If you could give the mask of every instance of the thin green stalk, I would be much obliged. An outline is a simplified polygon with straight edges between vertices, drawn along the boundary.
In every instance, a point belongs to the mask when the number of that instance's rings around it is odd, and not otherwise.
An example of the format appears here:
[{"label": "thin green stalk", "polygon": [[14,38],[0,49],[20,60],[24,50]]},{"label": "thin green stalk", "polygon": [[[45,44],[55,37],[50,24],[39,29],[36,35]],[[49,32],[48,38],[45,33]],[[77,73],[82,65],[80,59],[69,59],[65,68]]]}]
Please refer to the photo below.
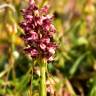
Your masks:
[{"label": "thin green stalk", "polygon": [[44,60],[43,59],[40,65],[40,96],[46,96],[46,64]]},{"label": "thin green stalk", "polygon": [[31,69],[31,73],[32,77],[31,75],[31,81],[30,92],[30,96],[32,96],[33,91],[32,93],[33,90],[32,89],[33,85],[32,87],[33,75],[33,68],[34,64],[32,64]]}]

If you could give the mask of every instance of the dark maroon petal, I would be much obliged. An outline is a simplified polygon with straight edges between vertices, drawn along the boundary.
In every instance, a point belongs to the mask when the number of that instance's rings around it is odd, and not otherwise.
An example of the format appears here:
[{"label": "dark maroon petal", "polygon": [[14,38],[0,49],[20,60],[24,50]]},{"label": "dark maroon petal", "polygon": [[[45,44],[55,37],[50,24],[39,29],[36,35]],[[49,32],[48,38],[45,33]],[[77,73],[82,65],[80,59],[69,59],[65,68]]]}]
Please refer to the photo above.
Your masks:
[{"label": "dark maroon petal", "polygon": [[25,48],[24,51],[28,53],[30,53],[32,49],[33,48],[27,47],[29,48]]},{"label": "dark maroon petal", "polygon": [[42,26],[44,30],[44,31],[48,31],[52,30],[53,32],[53,27],[51,23],[51,19],[50,18],[52,17],[41,17],[43,18],[42,22],[43,20],[43,25]]},{"label": "dark maroon petal", "polygon": [[36,16],[35,16],[34,20],[37,24],[38,25],[42,25],[42,19],[40,17]]},{"label": "dark maroon petal", "polygon": [[27,23],[26,22],[22,22],[18,24],[21,26],[19,27],[23,28],[27,26]]},{"label": "dark maroon petal", "polygon": [[57,48],[57,47],[56,43],[52,42],[51,41],[48,45],[49,47],[53,47]]},{"label": "dark maroon petal", "polygon": [[31,0],[30,5],[27,10],[31,11],[38,10],[38,7],[35,5],[34,0]]},{"label": "dark maroon petal", "polygon": [[43,25],[50,25],[51,23],[50,19],[45,17],[42,17]]},{"label": "dark maroon petal", "polygon": [[[41,21],[40,17],[36,16],[34,18],[34,26],[37,27],[38,25],[42,25],[42,21]],[[39,28],[39,27],[38,26],[38,28]]]}]

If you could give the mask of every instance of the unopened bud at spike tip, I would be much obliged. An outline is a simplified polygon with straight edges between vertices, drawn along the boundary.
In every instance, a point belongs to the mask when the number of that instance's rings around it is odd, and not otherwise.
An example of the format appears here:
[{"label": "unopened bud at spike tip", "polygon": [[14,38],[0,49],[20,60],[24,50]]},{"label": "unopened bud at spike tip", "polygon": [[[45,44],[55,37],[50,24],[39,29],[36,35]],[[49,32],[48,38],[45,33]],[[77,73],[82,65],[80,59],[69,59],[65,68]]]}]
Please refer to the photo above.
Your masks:
[{"label": "unopened bud at spike tip", "polygon": [[29,0],[29,3],[30,5],[34,3],[34,0]]}]

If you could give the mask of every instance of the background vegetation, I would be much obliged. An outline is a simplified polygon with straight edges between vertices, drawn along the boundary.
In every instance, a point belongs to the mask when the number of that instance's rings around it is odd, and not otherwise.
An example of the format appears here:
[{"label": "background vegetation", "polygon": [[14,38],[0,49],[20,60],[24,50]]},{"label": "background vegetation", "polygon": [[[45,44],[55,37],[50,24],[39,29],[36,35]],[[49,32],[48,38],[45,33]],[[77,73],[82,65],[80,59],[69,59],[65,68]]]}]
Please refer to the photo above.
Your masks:
[{"label": "background vegetation", "polygon": [[[54,24],[57,30],[57,32],[54,37],[54,38],[58,44],[58,49],[55,55],[55,61],[53,62],[49,62],[47,69],[47,83],[46,81],[47,88],[47,92],[48,96],[96,96],[96,0],[35,0],[38,6],[42,6],[45,4],[49,4],[50,8],[49,13],[55,14],[54,15],[55,19],[54,20]],[[38,64],[35,62],[33,65],[33,61],[23,52],[24,44],[23,40],[20,37],[23,31],[18,25],[18,24],[22,19],[22,17],[20,11],[23,8],[27,7],[28,3],[28,0],[0,0],[0,96],[39,96],[39,78],[40,74]]]}]

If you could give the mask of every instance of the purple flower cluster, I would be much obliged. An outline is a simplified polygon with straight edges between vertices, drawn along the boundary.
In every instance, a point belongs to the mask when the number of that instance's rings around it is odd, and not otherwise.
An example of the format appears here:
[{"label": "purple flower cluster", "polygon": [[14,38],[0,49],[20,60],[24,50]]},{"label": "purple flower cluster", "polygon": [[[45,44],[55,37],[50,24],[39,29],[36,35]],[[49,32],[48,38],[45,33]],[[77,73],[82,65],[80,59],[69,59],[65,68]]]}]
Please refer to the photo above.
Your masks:
[{"label": "purple flower cluster", "polygon": [[24,19],[23,22],[20,23],[21,28],[24,30],[23,38],[26,43],[27,47],[26,45],[25,52],[26,52],[30,54],[32,58],[39,58],[37,57],[45,58],[49,61],[53,60],[53,54],[54,54],[56,49],[56,45],[53,40],[53,35],[56,31],[56,30],[53,24],[52,23],[53,16],[49,16],[48,13],[48,6],[44,6],[43,8],[39,9],[36,5],[34,1],[35,0],[30,0],[29,3],[29,7],[27,9],[23,9],[22,11]]}]

